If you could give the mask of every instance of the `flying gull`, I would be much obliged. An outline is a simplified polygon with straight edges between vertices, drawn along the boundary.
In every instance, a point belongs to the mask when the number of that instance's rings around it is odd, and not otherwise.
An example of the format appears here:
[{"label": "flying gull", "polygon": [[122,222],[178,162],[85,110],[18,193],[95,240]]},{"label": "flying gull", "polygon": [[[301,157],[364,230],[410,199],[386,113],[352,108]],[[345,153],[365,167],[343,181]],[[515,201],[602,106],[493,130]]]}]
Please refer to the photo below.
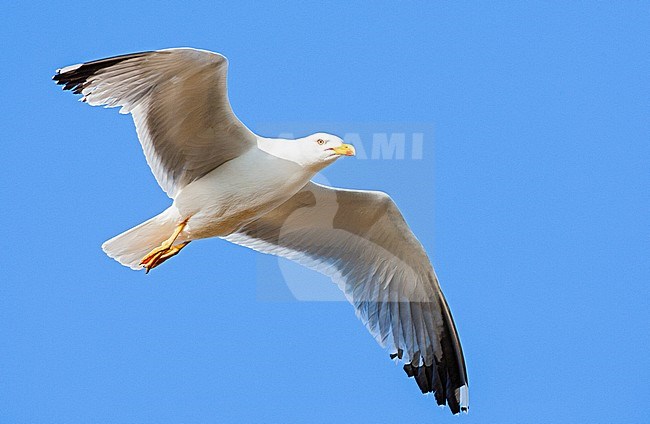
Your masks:
[{"label": "flying gull", "polygon": [[454,414],[468,410],[468,386],[464,356],[452,316],[428,257],[391,198],[383,192],[340,189],[317,184],[310,180],[315,174],[341,157],[355,155],[354,147],[331,134],[319,133],[295,140],[267,138],[256,135],[239,121],[231,109],[227,94],[227,58],[212,52],[188,48],[176,48],[123,55],[66,67],[58,70],[53,79],[65,89],[82,95],[81,100],[94,106],[121,107],[120,113],[131,114],[147,161],[158,183],[173,201],[170,207],[158,215],[104,243],[102,247],[108,256],[133,269],[151,270],[178,253],[193,240],[216,237],[266,253],[287,258],[331,277],[355,308],[356,314],[381,346],[389,350],[391,358],[403,361],[407,375],[414,378],[423,393],[433,393],[438,405],[447,405]]}]

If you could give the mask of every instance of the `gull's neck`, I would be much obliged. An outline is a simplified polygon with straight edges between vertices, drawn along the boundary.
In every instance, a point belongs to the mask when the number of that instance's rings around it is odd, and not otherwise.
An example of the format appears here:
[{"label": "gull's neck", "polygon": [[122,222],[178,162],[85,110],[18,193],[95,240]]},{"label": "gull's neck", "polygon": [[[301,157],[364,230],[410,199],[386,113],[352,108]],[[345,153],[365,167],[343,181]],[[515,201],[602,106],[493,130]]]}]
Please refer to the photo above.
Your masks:
[{"label": "gull's neck", "polygon": [[296,163],[301,166],[305,165],[300,161],[300,157],[296,154],[299,149],[291,148],[291,143],[297,143],[299,140],[276,138],[268,138],[257,136],[257,145],[259,149],[273,156]]}]

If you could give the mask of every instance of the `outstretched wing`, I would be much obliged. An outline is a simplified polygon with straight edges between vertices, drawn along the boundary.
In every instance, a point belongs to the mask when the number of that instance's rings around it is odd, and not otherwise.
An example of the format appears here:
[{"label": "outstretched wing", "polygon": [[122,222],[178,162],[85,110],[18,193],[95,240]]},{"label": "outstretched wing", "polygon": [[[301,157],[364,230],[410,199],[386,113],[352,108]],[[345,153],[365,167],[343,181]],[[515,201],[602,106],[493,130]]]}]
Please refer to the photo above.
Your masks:
[{"label": "outstretched wing", "polygon": [[230,241],[263,252],[285,257],[331,277],[354,306],[358,316],[379,344],[391,350],[391,357],[398,357],[404,361],[404,369],[410,377],[414,377],[423,393],[434,392],[439,406],[447,403],[453,413],[468,409],[468,393],[466,369],[460,341],[448,306],[426,253],[407,225],[397,207],[389,196],[382,192],[342,190],[310,183],[297,194],[281,206],[243,228],[239,232],[226,237]]},{"label": "outstretched wing", "polygon": [[181,188],[256,145],[256,136],[239,121],[232,111],[227,97],[227,58],[215,53],[187,48],[177,48],[119,56],[66,67],[58,70],[53,79],[65,89],[83,95],[82,100],[92,105],[121,106],[120,113],[131,113],[148,163],[162,189],[173,199]]}]

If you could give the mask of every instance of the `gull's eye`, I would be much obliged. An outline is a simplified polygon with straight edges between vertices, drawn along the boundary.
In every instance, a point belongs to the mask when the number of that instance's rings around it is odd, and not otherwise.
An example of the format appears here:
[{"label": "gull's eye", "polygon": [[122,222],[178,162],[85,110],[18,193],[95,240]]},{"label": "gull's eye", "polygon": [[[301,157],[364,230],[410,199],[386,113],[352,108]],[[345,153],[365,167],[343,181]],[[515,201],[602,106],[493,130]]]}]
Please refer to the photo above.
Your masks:
[{"label": "gull's eye", "polygon": [[317,142],[318,145],[322,145],[326,143],[325,142],[323,139],[318,139]]}]

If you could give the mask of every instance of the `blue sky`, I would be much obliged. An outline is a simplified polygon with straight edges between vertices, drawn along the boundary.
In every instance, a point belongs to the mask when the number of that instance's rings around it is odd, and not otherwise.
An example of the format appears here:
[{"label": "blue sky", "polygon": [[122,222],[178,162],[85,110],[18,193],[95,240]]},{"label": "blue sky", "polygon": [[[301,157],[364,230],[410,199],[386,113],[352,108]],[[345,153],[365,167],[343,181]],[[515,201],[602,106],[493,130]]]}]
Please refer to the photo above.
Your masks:
[{"label": "blue sky", "polygon": [[362,133],[427,130],[422,160],[341,160],[322,175],[335,186],[381,189],[391,193],[432,258],[459,329],[467,359],[472,407],[464,423],[641,422],[647,418],[649,368],[648,170],[650,123],[650,15],[648,2],[431,2],[427,5],[261,4],[242,2],[55,2],[44,4],[7,2],[0,6],[3,95],[0,118],[4,154],[0,155],[0,208],[4,245],[0,259],[0,422],[303,422],[461,422],[436,407],[375,343],[345,302],[297,302],[286,289],[278,261],[219,240],[197,242],[148,276],[123,268],[102,254],[101,242],[166,208],[169,202],[146,166],[129,117],[79,103],[49,80],[57,67],[123,53],[177,46],[192,46],[221,52],[230,59],[230,98],[236,113],[253,131],[357,131]]}]

